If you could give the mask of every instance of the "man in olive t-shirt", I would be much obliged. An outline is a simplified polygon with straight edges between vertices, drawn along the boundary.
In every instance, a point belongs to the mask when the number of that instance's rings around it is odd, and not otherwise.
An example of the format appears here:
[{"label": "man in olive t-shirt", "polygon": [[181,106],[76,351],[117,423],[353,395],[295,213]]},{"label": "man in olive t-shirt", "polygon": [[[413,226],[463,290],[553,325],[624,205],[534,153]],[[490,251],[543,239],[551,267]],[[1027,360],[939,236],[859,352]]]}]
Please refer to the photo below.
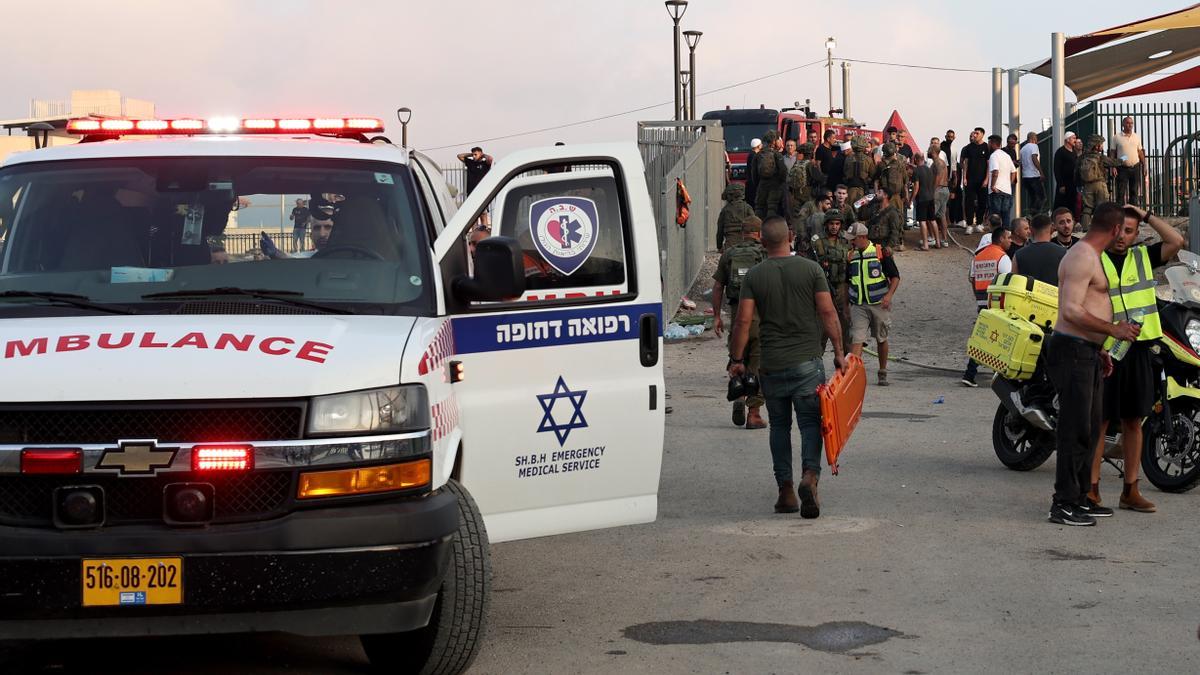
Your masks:
[{"label": "man in olive t-shirt", "polygon": [[[843,371],[845,364],[840,322],[822,267],[812,260],[791,254],[792,234],[784,218],[770,217],[762,225],[762,242],[770,257],[750,270],[742,284],[737,317],[730,349],[730,377],[739,377],[746,371],[743,362],[752,318],[757,311],[761,349],[760,379],[770,423],[770,445],[779,493],[775,508],[776,513],[792,513],[799,510],[803,518],[817,518],[820,512],[817,493],[822,445],[820,407],[815,388],[826,380],[822,358],[822,327],[833,343],[836,368]],[[801,434],[802,478],[797,492],[793,480],[791,430],[793,410]]]}]

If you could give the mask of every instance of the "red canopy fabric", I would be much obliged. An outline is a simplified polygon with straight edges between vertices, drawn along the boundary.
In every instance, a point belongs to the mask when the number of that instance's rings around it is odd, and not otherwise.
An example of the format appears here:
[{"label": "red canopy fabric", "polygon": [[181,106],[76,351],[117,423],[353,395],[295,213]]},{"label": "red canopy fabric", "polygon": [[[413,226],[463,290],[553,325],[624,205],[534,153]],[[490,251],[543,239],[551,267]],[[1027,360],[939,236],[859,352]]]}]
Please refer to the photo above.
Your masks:
[{"label": "red canopy fabric", "polygon": [[1097,99],[1104,100],[1191,89],[1200,88],[1200,65],[1185,71],[1127,90]]},{"label": "red canopy fabric", "polygon": [[908,145],[915,155],[924,156],[925,150],[918,145],[915,140],[914,135],[904,122],[897,110],[893,110],[887,121],[882,128],[884,130],[894,125],[898,130],[902,130],[906,131],[906,145]]}]

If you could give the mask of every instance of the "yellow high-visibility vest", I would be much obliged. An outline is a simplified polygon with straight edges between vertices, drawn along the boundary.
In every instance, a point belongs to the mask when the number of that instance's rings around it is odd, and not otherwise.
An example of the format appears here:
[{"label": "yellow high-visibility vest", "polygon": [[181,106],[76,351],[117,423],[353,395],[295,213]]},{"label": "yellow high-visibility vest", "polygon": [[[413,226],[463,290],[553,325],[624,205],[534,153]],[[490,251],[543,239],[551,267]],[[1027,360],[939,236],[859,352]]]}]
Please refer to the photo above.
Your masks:
[{"label": "yellow high-visibility vest", "polygon": [[[1113,306],[1114,322],[1131,321],[1139,315],[1142,326],[1138,341],[1155,340],[1163,335],[1158,311],[1154,277],[1148,247],[1144,245],[1138,245],[1129,250],[1119,274],[1106,251],[1101,254],[1102,266],[1109,285],[1109,296]],[[1116,341],[1111,337],[1106,340],[1104,347],[1109,349]]]}]

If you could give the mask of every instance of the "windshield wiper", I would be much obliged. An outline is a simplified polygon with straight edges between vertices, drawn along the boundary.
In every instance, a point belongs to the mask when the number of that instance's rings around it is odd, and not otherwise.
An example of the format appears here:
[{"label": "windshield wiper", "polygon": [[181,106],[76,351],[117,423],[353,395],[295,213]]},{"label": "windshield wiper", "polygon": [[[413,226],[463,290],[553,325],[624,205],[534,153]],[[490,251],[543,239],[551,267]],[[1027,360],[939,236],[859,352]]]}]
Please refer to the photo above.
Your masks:
[{"label": "windshield wiper", "polygon": [[99,304],[91,301],[87,296],[67,293],[31,291],[19,290],[0,291],[0,300],[13,298],[18,299],[35,299],[50,303],[71,306],[116,314],[135,314],[134,310],[108,305]]},{"label": "windshield wiper", "polygon": [[161,292],[143,295],[142,299],[146,300],[208,296],[240,296],[258,299],[275,301],[293,306],[307,308],[330,314],[355,314],[352,310],[296,299],[304,296],[301,292],[286,290],[264,289],[246,289],[235,287],[218,287],[218,288]]}]

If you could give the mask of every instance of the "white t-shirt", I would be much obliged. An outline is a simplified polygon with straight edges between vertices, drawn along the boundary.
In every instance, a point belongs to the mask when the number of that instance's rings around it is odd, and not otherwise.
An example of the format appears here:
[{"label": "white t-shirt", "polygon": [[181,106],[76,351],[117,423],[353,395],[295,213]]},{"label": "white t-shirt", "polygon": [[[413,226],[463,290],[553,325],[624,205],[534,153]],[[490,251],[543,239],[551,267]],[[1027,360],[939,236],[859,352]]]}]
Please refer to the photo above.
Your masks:
[{"label": "white t-shirt", "polygon": [[1040,151],[1037,143],[1027,142],[1020,150],[1020,157],[1022,173],[1022,177],[1029,178],[1038,178],[1042,175],[1034,164],[1034,157],[1040,157]]},{"label": "white t-shirt", "polygon": [[1011,159],[1007,153],[1002,149],[998,149],[990,155],[987,166],[989,186],[991,180],[990,176],[992,171],[998,171],[998,176],[996,180],[994,188],[996,192],[1012,195],[1011,175],[1016,170]]},{"label": "white t-shirt", "polygon": [[1126,136],[1122,133],[1117,133],[1113,138],[1112,146],[1116,153],[1118,160],[1122,162],[1124,166],[1129,167],[1136,166],[1139,162],[1139,157],[1138,150],[1144,149],[1139,136],[1136,132],[1131,132],[1130,136]]}]

